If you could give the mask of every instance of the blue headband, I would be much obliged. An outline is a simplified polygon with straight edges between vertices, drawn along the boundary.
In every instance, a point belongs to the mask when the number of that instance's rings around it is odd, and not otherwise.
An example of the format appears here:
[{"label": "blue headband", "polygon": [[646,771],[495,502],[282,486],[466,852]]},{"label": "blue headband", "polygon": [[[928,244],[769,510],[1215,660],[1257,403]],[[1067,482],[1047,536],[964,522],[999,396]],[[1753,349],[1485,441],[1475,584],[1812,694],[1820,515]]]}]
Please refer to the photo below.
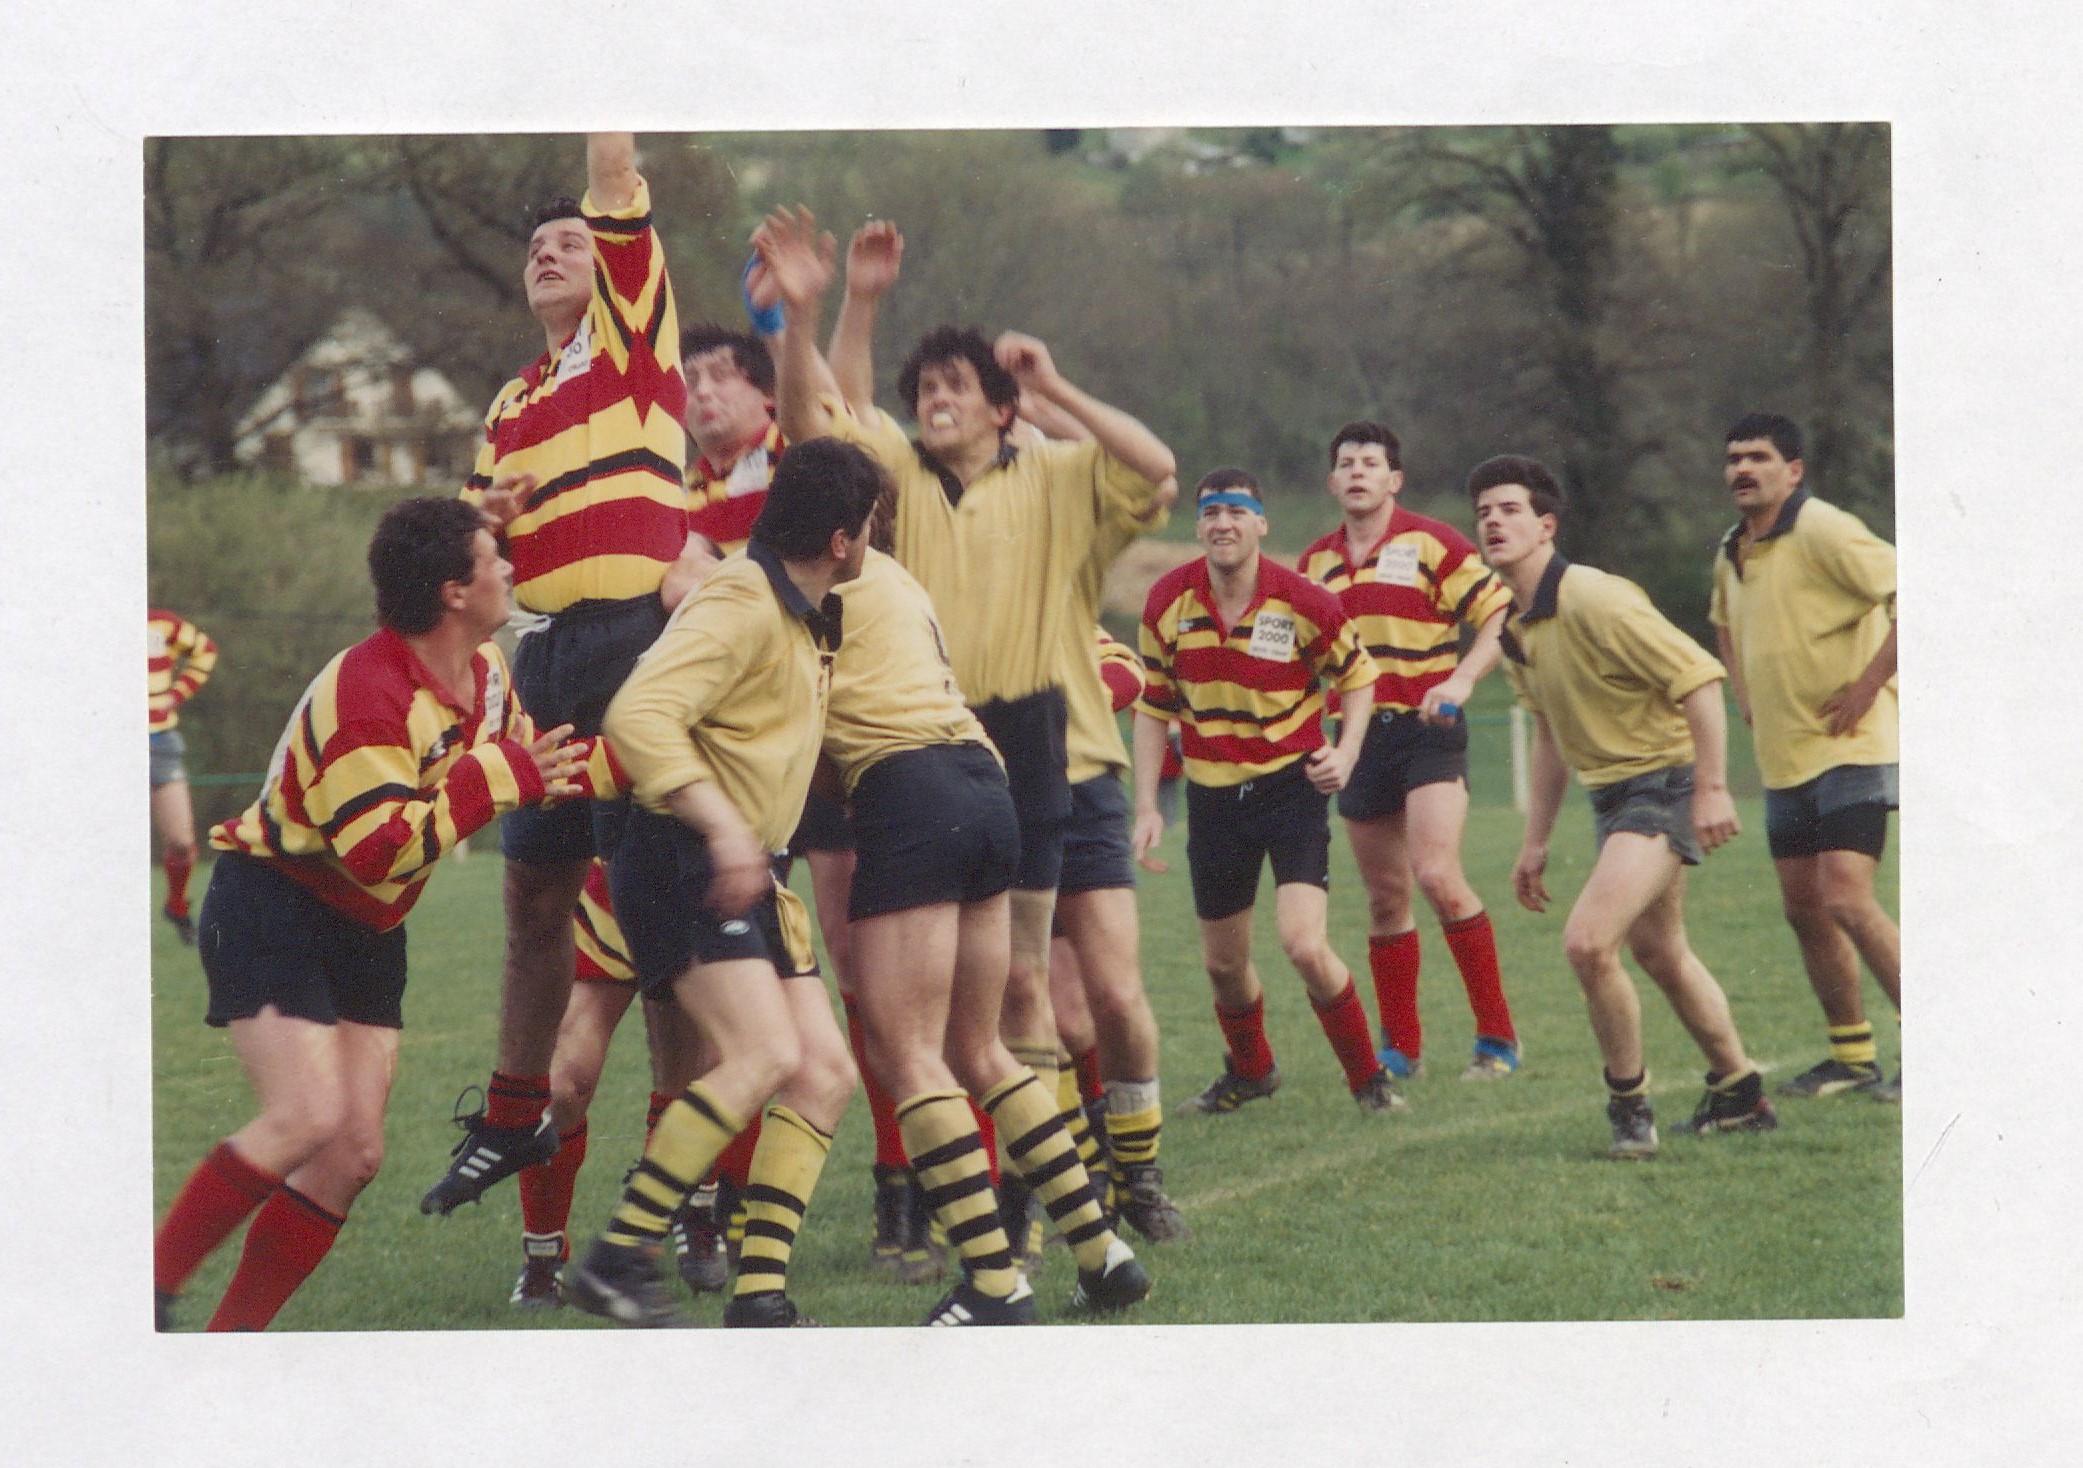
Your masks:
[{"label": "blue headband", "polygon": [[1197,503],[1197,514],[1204,512],[1207,507],[1217,505],[1229,505],[1244,508],[1260,516],[1264,516],[1264,508],[1260,499],[1248,491],[1240,489],[1227,489],[1202,496]]}]

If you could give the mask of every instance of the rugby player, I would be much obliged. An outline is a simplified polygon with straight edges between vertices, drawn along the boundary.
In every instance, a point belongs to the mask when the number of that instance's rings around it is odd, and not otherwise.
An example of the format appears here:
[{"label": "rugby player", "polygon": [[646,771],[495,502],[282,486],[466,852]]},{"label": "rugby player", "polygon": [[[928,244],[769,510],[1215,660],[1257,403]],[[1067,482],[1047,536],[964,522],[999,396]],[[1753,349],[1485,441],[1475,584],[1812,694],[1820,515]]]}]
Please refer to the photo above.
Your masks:
[{"label": "rugby player", "polygon": [[1726,724],[1721,697],[1722,665],[1663,617],[1633,582],[1565,560],[1553,547],[1562,507],[1560,487],[1545,466],[1529,458],[1502,455],[1477,465],[1467,480],[1483,556],[1511,591],[1514,608],[1502,638],[1508,680],[1535,721],[1529,818],[1512,877],[1516,898],[1532,912],[1546,912],[1548,842],[1573,769],[1590,796],[1598,838],[1598,858],[1564,925],[1563,947],[1585,997],[1603,1063],[1614,1159],[1647,1159],[1658,1150],[1637,994],[1619,959],[1623,944],[1658,987],[1708,1061],[1707,1090],[1684,1130],[1699,1133],[1772,1130],[1778,1123],[1719,986],[1688,945],[1683,920],[1685,870],[1741,830],[1726,783]]},{"label": "rugby player", "polygon": [[[1283,950],[1299,974],[1356,1101],[1367,1112],[1388,1112],[1408,1105],[1375,1052],[1353,976],[1328,943],[1329,797],[1347,784],[1365,736],[1378,669],[1332,593],[1259,553],[1268,526],[1254,476],[1226,467],[1206,474],[1196,487],[1196,536],[1206,555],[1159,578],[1148,595],[1139,635],[1146,687],[1135,709],[1135,858],[1148,858],[1163,834],[1156,791],[1168,724],[1179,720],[1188,785],[1188,858],[1204,957],[1227,1046],[1223,1073],[1181,1111],[1221,1115],[1274,1093],[1281,1080],[1265,1031],[1263,991],[1251,957],[1252,921],[1260,870],[1270,859],[1276,885],[1276,919]],[[1336,745],[1327,744],[1322,728],[1325,683],[1339,690],[1346,713]]]},{"label": "rugby player", "polygon": [[[850,290],[846,309],[864,347],[859,368],[833,369],[847,395],[818,394],[814,344],[807,333],[789,333],[779,384],[777,414],[793,442],[827,433],[861,445],[897,482],[896,558],[926,587],[944,629],[958,685],[1003,757],[1021,832],[1021,861],[1011,898],[1011,963],[1002,1027],[1008,1048],[1055,1096],[1059,1048],[1047,981],[1051,919],[1070,807],[1061,648],[1075,617],[1069,588],[1109,535],[1125,540],[1163,515],[1175,466],[1170,452],[1142,423],[1080,391],[1058,372],[1044,343],[1013,332],[988,345],[976,332],[941,327],[922,340],[899,374],[898,392],[920,425],[916,444],[891,419],[861,399],[873,370],[865,349],[877,300]],[[816,314],[831,277],[833,246],[805,209],[768,216],[756,244],[780,283],[791,319]],[[1020,446],[1011,437],[1022,391],[1063,410],[1092,436],[1084,441]]]},{"label": "rugby player", "polygon": [[183,945],[194,946],[195,930],[187,893],[197,854],[193,807],[183,759],[185,743],[177,727],[179,709],[203,687],[215,665],[218,647],[206,632],[173,612],[148,610],[148,676],[150,809],[152,822],[162,844],[162,864],[167,880],[167,898],[162,911]]},{"label": "rugby player", "polygon": [[[1506,1078],[1517,1070],[1521,1054],[1501,980],[1491,919],[1462,871],[1460,847],[1468,810],[1466,705],[1477,683],[1496,666],[1509,597],[1460,531],[1402,507],[1401,442],[1386,424],[1362,420],[1341,426],[1330,441],[1328,487],[1343,513],[1343,525],[1312,544],[1299,559],[1301,572],[1336,593],[1381,670],[1368,733],[1352,777],[1337,802],[1369,900],[1369,963],[1380,1011],[1384,1064],[1399,1078],[1422,1073],[1422,1031],[1417,1000],[1421,948],[1410,905],[1414,884],[1431,904],[1460,973],[1475,1022],[1474,1048],[1462,1079]],[[1474,634],[1466,658],[1458,655],[1459,630]]]},{"label": "rugby player", "polygon": [[382,630],[332,659],[300,699],[277,746],[257,802],[210,834],[218,856],[201,912],[200,947],[209,990],[208,1023],[226,1027],[260,1112],[212,1151],[187,1180],[155,1236],[155,1287],[162,1330],[174,1295],[197,1266],[257,1208],[237,1269],[208,1329],[261,1330],[329,1252],[352,1204],[382,1163],[384,1114],[396,1061],[406,975],[405,920],[439,857],[505,811],[590,796],[606,759],[564,726],[539,734],[512,690],[504,658],[487,638],[507,621],[512,572],[475,508],[451,499],[412,499],[393,506],[380,520],[367,556]]},{"label": "rugby player", "polygon": [[[589,135],[585,199],[555,201],[540,212],[523,267],[528,306],[545,333],[546,352],[498,392],[487,414],[484,443],[463,495],[502,525],[520,607],[548,622],[520,640],[515,659],[516,688],[529,706],[590,736],[636,657],[656,638],[668,614],[660,592],[668,569],[696,548],[686,530],[684,398],[676,308],[632,134]],[[497,1060],[483,1109],[458,1119],[465,1131],[448,1171],[421,1199],[422,1212],[446,1214],[524,1166],[550,1160],[559,1142],[548,1109],[550,1065],[575,970],[572,916],[593,857],[612,860],[627,801],[517,811],[502,827],[506,931]]]},{"label": "rugby player", "polygon": [[843,640],[843,611],[833,587],[859,576],[881,475],[868,459],[842,444],[795,444],[781,460],[745,555],[728,559],[689,596],[615,698],[605,727],[640,802],[610,868],[610,889],[645,993],[670,996],[706,1036],[716,1061],[664,1111],[605,1231],[566,1273],[565,1298],[581,1309],[638,1327],[680,1323],[654,1260],[674,1215],[729,1141],[758,1113],[763,1125],[749,1173],[747,1230],[725,1325],[756,1327],[808,1324],[786,1292],[794,1241],[856,1077],[816,971],[807,915],[798,899],[774,882],[772,861],[800,817],[823,735],[832,663]]},{"label": "rugby player", "polygon": [[1752,412],[1727,432],[1723,477],[1743,518],[1725,537],[1716,561],[1710,613],[1741,716],[1753,727],[1755,751],[1765,786],[1767,838],[1788,919],[1828,1029],[1829,1057],[1775,1088],[1783,1096],[1820,1097],[1856,1091],[1899,1102],[1901,1073],[1884,1080],[1861,992],[1860,959],[1900,1014],[1900,931],[1873,891],[1891,812],[1899,802],[1895,549],[1847,512],[1813,497],[1805,482],[1799,426],[1782,416]]}]

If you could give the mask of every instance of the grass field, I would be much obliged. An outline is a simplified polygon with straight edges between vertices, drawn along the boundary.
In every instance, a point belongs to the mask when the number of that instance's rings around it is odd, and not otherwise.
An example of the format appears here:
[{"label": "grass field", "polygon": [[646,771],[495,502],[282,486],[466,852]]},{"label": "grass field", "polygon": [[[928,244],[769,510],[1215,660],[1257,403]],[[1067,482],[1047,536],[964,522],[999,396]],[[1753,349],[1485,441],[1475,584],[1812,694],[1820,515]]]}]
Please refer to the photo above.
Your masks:
[{"label": "grass field", "polygon": [[[1489,900],[1527,1064],[1514,1079],[1482,1086],[1456,1080],[1472,1033],[1460,984],[1428,912],[1421,997],[1432,1076],[1410,1084],[1408,1113],[1365,1117],[1346,1096],[1334,1060],[1272,933],[1264,888],[1257,958],[1268,992],[1268,1029],[1287,1082],[1277,1096],[1226,1118],[1168,1118],[1162,1149],[1167,1181],[1196,1235],[1183,1246],[1143,1249],[1158,1287],[1130,1322],[1540,1321],[1899,1316],[1903,1306],[1900,1111],[1859,1097],[1784,1105],[1778,1133],[1699,1140],[1671,1134],[1699,1096],[1701,1060],[1650,984],[1639,981],[1664,1152],[1646,1166],[1608,1163],[1597,1051],[1559,947],[1563,913],[1588,869],[1592,845],[1584,800],[1573,792],[1557,832],[1548,884],[1560,907],[1542,918],[1511,905],[1507,880],[1521,821],[1480,778],[1465,851],[1470,879]],[[384,1170],[360,1200],[332,1255],[276,1322],[282,1330],[599,1328],[574,1312],[522,1316],[506,1304],[519,1256],[519,1201],[512,1183],[446,1221],[421,1217],[416,1200],[447,1164],[455,1092],[485,1079],[492,1058],[501,926],[496,841],[486,836],[471,860],[444,863],[411,920],[412,978]],[[1779,1080],[1822,1057],[1821,1022],[1778,908],[1756,800],[1738,801],[1747,833],[1694,874],[1688,907],[1693,944],[1726,988],[1750,1052]],[[203,979],[195,956],[154,923],[155,1210],[162,1213],[197,1158],[250,1115],[250,1096],[224,1036],[201,1025]],[[805,1309],[830,1325],[915,1324],[938,1292],[889,1284],[867,1265],[872,1141],[863,1100],[847,1113],[798,1249],[792,1289]],[[1166,1109],[1197,1091],[1220,1069],[1222,1049],[1200,967],[1179,831],[1165,838],[1172,871],[1143,879],[1145,980],[1162,1030]],[[582,1241],[606,1219],[624,1166],[640,1149],[648,1078],[637,1021],[620,1033],[592,1120],[572,1231]],[[1334,842],[1332,934],[1341,957],[1365,970],[1364,902],[1341,833]],[[192,1279],[178,1322],[199,1329],[235,1263],[236,1240]],[[1061,1322],[1073,1275],[1067,1253],[1053,1244],[1037,1283],[1045,1321]],[[1899,1055],[1894,1013],[1868,984],[1884,1061]],[[1893,852],[1883,872],[1883,903],[1896,910]],[[713,1296],[689,1307],[702,1323],[719,1321]]]}]

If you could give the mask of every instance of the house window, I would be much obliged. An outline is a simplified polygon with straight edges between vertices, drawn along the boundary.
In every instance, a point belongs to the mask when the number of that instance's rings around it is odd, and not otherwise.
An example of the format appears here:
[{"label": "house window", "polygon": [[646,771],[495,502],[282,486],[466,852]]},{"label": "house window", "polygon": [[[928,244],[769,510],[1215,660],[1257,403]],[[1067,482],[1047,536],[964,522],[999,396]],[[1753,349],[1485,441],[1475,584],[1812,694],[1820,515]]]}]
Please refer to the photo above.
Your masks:
[{"label": "house window", "polygon": [[262,464],[265,469],[278,472],[290,472],[295,468],[293,435],[286,430],[267,433],[263,441]]},{"label": "house window", "polygon": [[343,477],[346,482],[355,482],[374,474],[377,462],[377,446],[374,441],[366,437],[354,436],[343,440]]}]

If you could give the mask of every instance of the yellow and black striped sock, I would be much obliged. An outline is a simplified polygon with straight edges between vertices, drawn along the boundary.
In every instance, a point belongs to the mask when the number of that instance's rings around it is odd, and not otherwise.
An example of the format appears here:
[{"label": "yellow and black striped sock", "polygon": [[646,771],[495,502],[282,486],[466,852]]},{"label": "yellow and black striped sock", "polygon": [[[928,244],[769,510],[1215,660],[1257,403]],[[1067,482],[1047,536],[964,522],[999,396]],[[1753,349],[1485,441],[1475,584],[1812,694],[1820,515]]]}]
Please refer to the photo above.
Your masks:
[{"label": "yellow and black striped sock", "polygon": [[1646,1098],[1649,1085],[1649,1073],[1646,1068],[1632,1080],[1615,1078],[1610,1071],[1601,1071],[1610,1095],[1616,1098]]},{"label": "yellow and black striped sock", "polygon": [[832,1137],[784,1105],[773,1104],[764,1113],[760,1140],[754,1152],[744,1195],[747,1216],[734,1293],[735,1297],[786,1292],[788,1267],[797,1234],[832,1144]]},{"label": "yellow and black striped sock", "polygon": [[964,1091],[921,1092],[900,1103],[895,1110],[905,1148],[928,1203],[963,1263],[972,1284],[983,1293],[1000,1299],[1009,1296],[1018,1283],[975,1118]]},{"label": "yellow and black striped sock", "polygon": [[691,1085],[663,1111],[603,1236],[610,1243],[632,1246],[658,1242],[666,1233],[671,1215],[746,1122],[731,1115],[698,1080]]},{"label": "yellow and black striped sock", "polygon": [[1873,1067],[1877,1061],[1877,1050],[1871,1023],[1827,1027],[1832,1058],[1845,1065]]},{"label": "yellow and black striped sock", "polygon": [[1097,1194],[1104,1186],[1101,1166],[1102,1150],[1099,1138],[1094,1135],[1084,1111],[1077,1072],[1074,1067],[1065,1067],[1058,1070],[1056,1092],[1059,1115],[1075,1149],[1081,1165],[1085,1168]]},{"label": "yellow and black striped sock", "polygon": [[985,1094],[980,1103],[992,1114],[1006,1157],[1040,1200],[1056,1228],[1076,1256],[1080,1270],[1102,1269],[1113,1237],[1051,1095],[1038,1078],[1025,1071],[1017,1071]]},{"label": "yellow and black striped sock", "polygon": [[1105,1121],[1110,1150],[1117,1173],[1134,1166],[1153,1164],[1157,1161],[1162,1125],[1162,1112],[1158,1080],[1154,1079],[1141,1082],[1108,1082],[1106,1086],[1107,1111]]}]

